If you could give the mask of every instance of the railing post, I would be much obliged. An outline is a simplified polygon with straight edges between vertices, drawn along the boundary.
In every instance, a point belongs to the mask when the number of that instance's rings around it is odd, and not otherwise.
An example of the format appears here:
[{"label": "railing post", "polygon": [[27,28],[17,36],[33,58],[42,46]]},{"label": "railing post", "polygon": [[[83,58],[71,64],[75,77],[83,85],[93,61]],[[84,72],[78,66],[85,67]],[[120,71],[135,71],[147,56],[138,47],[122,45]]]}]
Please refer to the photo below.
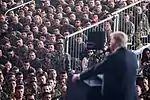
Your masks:
[{"label": "railing post", "polygon": [[65,38],[65,43],[66,45],[65,47],[65,51],[68,55],[69,53],[69,37],[67,35]]},{"label": "railing post", "polygon": [[116,26],[116,31],[119,31],[119,29],[120,17],[118,13],[116,16],[117,21]]},{"label": "railing post", "polygon": [[114,21],[114,32],[115,32],[119,30],[119,14],[115,14],[114,17],[115,18]]}]

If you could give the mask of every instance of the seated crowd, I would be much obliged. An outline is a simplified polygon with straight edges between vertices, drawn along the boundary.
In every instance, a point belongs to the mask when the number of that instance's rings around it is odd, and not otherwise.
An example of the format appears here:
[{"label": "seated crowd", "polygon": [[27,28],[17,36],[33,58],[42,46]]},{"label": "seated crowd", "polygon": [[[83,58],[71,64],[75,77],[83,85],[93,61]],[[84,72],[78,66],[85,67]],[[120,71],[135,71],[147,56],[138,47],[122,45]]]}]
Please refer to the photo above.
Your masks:
[{"label": "seated crowd", "polygon": [[[112,0],[76,0],[36,0],[32,3],[13,11],[8,12],[8,14],[5,14],[7,10],[15,6],[27,1],[19,0],[0,0],[0,96],[0,100],[65,100],[67,85],[68,73],[73,73],[78,68],[83,71],[95,64],[99,62],[106,56],[107,56],[108,52],[90,50],[86,50],[86,46],[85,47],[86,53],[87,51],[87,56],[82,57],[77,65],[72,68],[71,63],[73,59],[76,60],[76,57],[73,58],[71,54],[65,54],[65,36],[66,36],[100,21],[110,16],[115,11],[133,3],[137,0],[123,0],[115,2]],[[146,72],[145,77],[140,77],[142,83],[137,86],[140,100],[150,100],[150,91],[148,81],[150,74]],[[106,22],[104,27],[105,31],[108,35],[112,32],[113,21]],[[82,41],[83,35],[79,35],[76,40],[80,43],[85,42]],[[148,65],[144,60],[142,66]],[[129,15],[125,14],[126,18],[128,19]],[[136,32],[131,31],[132,36]],[[150,9],[146,10],[143,11],[148,12]],[[132,26],[137,23],[133,22]],[[150,19],[149,15],[146,16]],[[142,10],[143,8],[139,7]],[[145,56],[143,59],[145,60]],[[146,67],[142,67],[143,69]],[[120,30],[124,31],[123,29]]]}]

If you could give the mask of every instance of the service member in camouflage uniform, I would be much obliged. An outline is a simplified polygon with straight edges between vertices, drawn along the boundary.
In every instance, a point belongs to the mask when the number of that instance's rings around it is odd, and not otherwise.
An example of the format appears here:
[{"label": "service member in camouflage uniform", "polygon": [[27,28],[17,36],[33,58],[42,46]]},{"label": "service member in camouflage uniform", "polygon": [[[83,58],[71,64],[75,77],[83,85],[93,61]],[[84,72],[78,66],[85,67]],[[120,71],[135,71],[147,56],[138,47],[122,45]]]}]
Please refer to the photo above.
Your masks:
[{"label": "service member in camouflage uniform", "polygon": [[70,62],[71,58],[69,54],[65,54],[64,51],[64,44],[62,43],[57,43],[57,47],[56,60],[55,59],[56,63],[55,61],[55,67],[58,74],[64,71],[70,72],[71,70],[70,66]]},{"label": "service member in camouflage uniform", "polygon": [[[50,68],[50,69],[55,69],[55,66],[57,61],[57,56],[56,55],[57,55],[57,51],[55,50],[55,47],[53,43],[49,43],[49,44],[47,44],[47,48],[48,48],[48,53],[47,53],[47,56],[46,56],[47,58],[44,59],[47,59],[49,63],[49,65],[48,68]],[[49,58],[49,59],[48,59]]]},{"label": "service member in camouflage uniform", "polygon": [[0,100],[8,100],[8,95],[4,92],[2,87],[4,80],[4,79],[1,69],[0,72]]},{"label": "service member in camouflage uniform", "polygon": [[147,14],[142,13],[142,8],[138,6],[137,8],[136,6],[136,14],[138,15],[134,16],[135,18],[136,27],[135,31],[136,29],[135,37],[136,45],[137,43],[139,44],[135,47],[139,48],[142,46],[140,46],[141,42],[143,44],[140,37],[144,36],[148,36],[150,33],[150,28],[147,16],[145,15]]}]

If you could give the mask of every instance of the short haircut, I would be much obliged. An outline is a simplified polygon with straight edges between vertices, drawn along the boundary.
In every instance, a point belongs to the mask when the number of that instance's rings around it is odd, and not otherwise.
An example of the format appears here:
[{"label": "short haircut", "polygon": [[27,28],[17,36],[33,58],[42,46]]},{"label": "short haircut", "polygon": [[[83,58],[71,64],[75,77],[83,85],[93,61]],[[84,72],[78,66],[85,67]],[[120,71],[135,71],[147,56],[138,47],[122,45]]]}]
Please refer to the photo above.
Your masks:
[{"label": "short haircut", "polygon": [[26,44],[28,45],[32,44],[33,46],[33,41],[32,43],[31,41]]},{"label": "short haircut", "polygon": [[57,42],[57,45],[64,44],[63,42]]},{"label": "short haircut", "polygon": [[46,86],[50,86],[47,84],[42,84],[41,88],[45,87]]},{"label": "short haircut", "polygon": [[30,73],[29,75],[32,77],[36,77],[35,73]]},{"label": "short haircut", "polygon": [[127,48],[127,44],[128,38],[127,36],[124,32],[118,31],[111,34],[111,35],[116,42],[116,43],[119,47],[123,47]]},{"label": "short haircut", "polygon": [[17,86],[23,86],[24,88],[24,82],[19,82],[21,83],[17,83]]},{"label": "short haircut", "polygon": [[48,71],[48,75],[49,74],[55,71],[56,73],[56,70],[54,69],[49,69]]},{"label": "short haircut", "polygon": [[12,76],[16,74],[13,72],[9,72],[7,76],[9,76],[7,77]]},{"label": "short haircut", "polygon": [[6,39],[3,44],[5,45],[6,43],[10,43],[9,39],[6,38]]},{"label": "short haircut", "polygon": [[27,35],[30,36],[28,35],[33,35],[33,34],[30,30],[30,33],[29,31]]},{"label": "short haircut", "polygon": [[80,6],[79,4],[76,4],[75,7]]},{"label": "short haircut", "polygon": [[22,40],[22,38],[17,38],[17,41]]},{"label": "short haircut", "polygon": [[47,82],[49,80],[53,80],[54,82],[54,79],[52,78],[47,78]]},{"label": "short haircut", "polygon": [[66,71],[62,71],[61,74],[67,74],[67,72]]},{"label": "short haircut", "polygon": [[23,60],[23,63],[29,63],[31,62],[27,59]]},{"label": "short haircut", "polygon": [[25,95],[27,96],[25,97],[29,96],[33,96],[35,94],[31,93],[29,93]]},{"label": "short haircut", "polygon": [[34,83],[34,82],[37,83],[37,81],[33,80],[29,81],[29,84]]},{"label": "short haircut", "polygon": [[88,6],[88,4],[84,4],[84,6]]},{"label": "short haircut", "polygon": [[15,81],[16,83],[16,79],[9,79],[8,82],[10,82]]},{"label": "short haircut", "polygon": [[31,51],[30,50],[28,54],[31,54],[36,52],[32,50]]},{"label": "short haircut", "polygon": [[54,43],[47,43],[47,47],[51,45],[54,45]]},{"label": "short haircut", "polygon": [[66,8],[71,6],[68,5],[67,4],[64,8],[66,9]]},{"label": "short haircut", "polygon": [[141,79],[144,80],[144,79],[148,80],[148,77],[145,76]]},{"label": "short haircut", "polygon": [[26,100],[27,100],[28,96],[34,96],[34,94],[33,93],[30,93],[26,94]]},{"label": "short haircut", "polygon": [[7,52],[11,52],[14,51],[13,48],[9,48],[7,51]]},{"label": "short haircut", "polygon": [[16,73],[16,76],[20,75],[19,76],[24,74],[21,72],[20,72]]},{"label": "short haircut", "polygon": [[18,89],[24,89],[24,85],[20,84],[22,85],[18,85],[14,88],[17,90]]},{"label": "short haircut", "polygon": [[52,34],[48,35],[48,38],[52,37],[56,37],[55,34]]},{"label": "short haircut", "polygon": [[75,21],[81,21],[81,20],[77,18]]},{"label": "short haircut", "polygon": [[40,72],[39,77],[44,76],[46,77],[47,76],[43,73],[41,73]]}]

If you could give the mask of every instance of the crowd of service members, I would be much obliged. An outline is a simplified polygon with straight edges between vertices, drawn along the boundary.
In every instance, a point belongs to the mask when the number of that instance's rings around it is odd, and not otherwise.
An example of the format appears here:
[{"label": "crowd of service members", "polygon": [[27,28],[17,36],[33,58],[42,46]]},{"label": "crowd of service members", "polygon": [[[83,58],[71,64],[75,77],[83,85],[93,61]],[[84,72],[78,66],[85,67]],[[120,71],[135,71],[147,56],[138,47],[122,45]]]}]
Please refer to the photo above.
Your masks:
[{"label": "crowd of service members", "polygon": [[[26,5],[18,9],[11,11],[6,15],[5,14],[6,11],[11,8],[26,2],[22,0],[0,0],[0,100],[65,100],[65,96],[67,88],[67,84],[68,74],[74,72],[70,66],[71,62],[73,59],[71,55],[65,53],[65,42],[64,37],[74,32],[82,29],[100,21],[110,16],[112,12],[131,4],[135,2],[134,0],[122,0],[118,2],[111,1],[95,0],[39,0],[28,5]],[[79,62],[78,65],[84,71],[92,65],[100,62],[107,53],[100,50],[97,54],[92,50],[87,50],[87,56],[82,57]],[[149,65],[145,56],[142,61],[143,69],[143,75],[148,78],[143,77],[141,83],[137,87],[140,99],[149,100],[150,92],[148,84],[148,80],[149,76],[148,69],[144,69]],[[113,21],[109,21],[105,23],[105,30],[108,35],[112,32]],[[84,35],[80,35],[73,41],[75,41],[86,49],[86,44],[82,39]],[[145,5],[146,10],[143,11],[149,12],[149,8]],[[138,7],[139,9],[144,9],[142,8]],[[124,15],[128,17],[128,14]],[[134,25],[135,23],[131,24]]]}]

